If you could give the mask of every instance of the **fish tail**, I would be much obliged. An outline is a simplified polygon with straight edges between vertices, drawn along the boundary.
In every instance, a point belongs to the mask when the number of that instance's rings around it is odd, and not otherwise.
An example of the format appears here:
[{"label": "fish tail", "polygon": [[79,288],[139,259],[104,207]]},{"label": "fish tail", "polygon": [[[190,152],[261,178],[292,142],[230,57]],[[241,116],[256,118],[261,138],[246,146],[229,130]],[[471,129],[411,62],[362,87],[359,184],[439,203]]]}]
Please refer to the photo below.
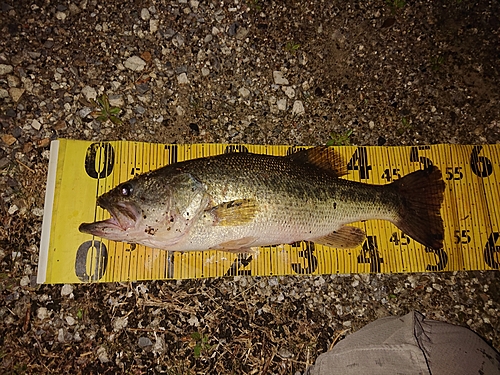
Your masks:
[{"label": "fish tail", "polygon": [[440,170],[435,166],[431,166],[425,169],[413,172],[394,182],[390,186],[395,188],[400,198],[400,205],[397,221],[393,223],[411,237],[424,245],[437,250],[443,248],[444,230],[443,221],[440,214],[440,210],[444,196],[445,185]]}]

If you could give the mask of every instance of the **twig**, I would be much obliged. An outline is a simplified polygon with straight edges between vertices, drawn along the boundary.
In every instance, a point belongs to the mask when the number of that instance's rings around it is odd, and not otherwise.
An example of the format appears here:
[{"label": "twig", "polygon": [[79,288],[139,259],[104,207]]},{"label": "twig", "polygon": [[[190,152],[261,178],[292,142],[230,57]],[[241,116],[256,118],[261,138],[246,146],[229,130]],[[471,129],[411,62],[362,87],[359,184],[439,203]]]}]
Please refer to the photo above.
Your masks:
[{"label": "twig", "polygon": [[345,330],[340,331],[334,339],[332,343],[329,348],[329,350],[332,350],[335,344],[337,343],[341,336],[342,336],[347,332],[349,331],[347,329]]},{"label": "twig", "polygon": [[33,173],[35,173],[35,171],[24,163],[17,159],[15,159],[17,163],[18,163],[26,168]]}]

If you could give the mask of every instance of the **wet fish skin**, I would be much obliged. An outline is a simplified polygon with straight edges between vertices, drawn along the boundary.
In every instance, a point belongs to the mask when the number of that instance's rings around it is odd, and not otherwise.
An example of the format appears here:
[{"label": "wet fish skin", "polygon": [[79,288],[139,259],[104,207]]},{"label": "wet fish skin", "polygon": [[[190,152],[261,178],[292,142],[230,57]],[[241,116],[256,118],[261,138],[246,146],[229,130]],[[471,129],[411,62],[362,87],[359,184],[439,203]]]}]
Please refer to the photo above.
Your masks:
[{"label": "wet fish skin", "polygon": [[80,231],[114,240],[140,244],[161,249],[183,251],[214,249],[237,252],[245,252],[254,247],[306,240],[335,247],[356,247],[366,238],[360,229],[344,225],[357,221],[375,219],[389,220],[411,237],[429,247],[439,250],[442,246],[444,228],[440,213],[444,189],[441,172],[435,167],[412,173],[388,185],[371,185],[346,180],[340,177],[346,173],[345,164],[339,154],[327,147],[317,147],[286,157],[279,157],[246,153],[226,154],[176,163],[137,177],[120,185],[98,198],[98,204],[112,213],[111,219],[100,222],[80,225]]}]

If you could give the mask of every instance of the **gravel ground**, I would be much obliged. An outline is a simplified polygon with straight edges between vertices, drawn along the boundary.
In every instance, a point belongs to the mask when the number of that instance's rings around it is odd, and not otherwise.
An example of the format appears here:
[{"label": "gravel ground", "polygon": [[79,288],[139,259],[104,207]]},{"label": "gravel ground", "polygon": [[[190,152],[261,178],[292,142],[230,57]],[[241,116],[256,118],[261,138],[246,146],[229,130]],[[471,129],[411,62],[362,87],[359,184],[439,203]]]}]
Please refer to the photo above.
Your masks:
[{"label": "gravel ground", "polygon": [[[405,145],[443,143],[500,143],[500,3],[496,0],[381,1],[283,1],[243,0],[223,1],[171,0],[99,1],[4,0],[0,2],[0,267],[0,373],[11,374],[118,374],[299,374],[335,341],[378,318],[417,309],[428,317],[470,327],[499,350],[500,285],[498,271],[415,274],[326,275],[317,277],[234,278],[95,285],[35,285],[49,142],[59,137],[93,140],[125,139],[167,143],[199,143],[206,142],[316,145],[346,139],[357,145]],[[97,109],[94,100],[106,93],[112,106],[120,107],[120,123],[98,121],[91,113]]]}]

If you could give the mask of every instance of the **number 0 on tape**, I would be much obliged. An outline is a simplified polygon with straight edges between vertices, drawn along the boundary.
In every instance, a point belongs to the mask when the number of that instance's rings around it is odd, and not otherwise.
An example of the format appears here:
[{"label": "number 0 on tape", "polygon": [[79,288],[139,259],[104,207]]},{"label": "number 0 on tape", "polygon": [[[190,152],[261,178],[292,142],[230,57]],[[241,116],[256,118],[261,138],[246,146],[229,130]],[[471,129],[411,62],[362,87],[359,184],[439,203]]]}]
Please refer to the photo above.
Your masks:
[{"label": "number 0 on tape", "polygon": [[432,164],[441,170],[446,185],[444,201],[441,211],[445,227],[444,247],[438,250],[427,248],[413,240],[387,221],[372,220],[356,224],[367,233],[367,239],[358,249],[337,249],[306,242],[300,244],[260,248],[257,256],[216,251],[172,252],[106,240],[78,232],[80,223],[104,219],[108,214],[96,205],[96,197],[134,176],[175,162],[229,152],[249,152],[273,155],[287,155],[301,148],[288,146],[233,145],[213,144],[185,145],[166,145],[124,141],[108,142],[91,142],[60,139],[52,142],[47,185],[38,272],[38,283],[74,283],[196,278],[238,275],[278,275],[356,273],[395,273],[466,270],[500,270],[500,213],[496,208],[500,206],[500,145],[469,146],[465,145],[445,145],[390,147],[362,147],[348,146],[336,148],[348,163],[349,174],[344,178],[372,184],[386,184],[407,174]]}]

